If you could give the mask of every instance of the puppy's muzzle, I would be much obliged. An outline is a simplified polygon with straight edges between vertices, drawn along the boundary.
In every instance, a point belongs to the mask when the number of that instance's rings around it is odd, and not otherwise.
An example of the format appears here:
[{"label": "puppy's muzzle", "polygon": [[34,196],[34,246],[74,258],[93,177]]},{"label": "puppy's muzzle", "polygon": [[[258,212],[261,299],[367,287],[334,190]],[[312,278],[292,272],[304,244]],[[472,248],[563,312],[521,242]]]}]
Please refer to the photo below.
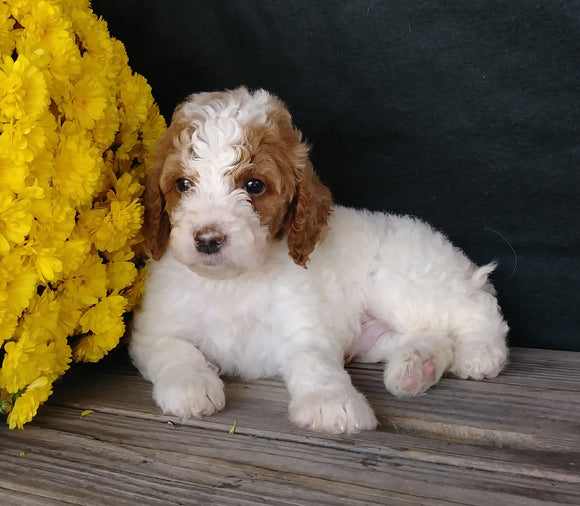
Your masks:
[{"label": "puppy's muzzle", "polygon": [[220,250],[226,239],[226,235],[217,228],[208,226],[209,227],[203,227],[197,230],[194,234],[194,240],[196,248],[200,253],[213,254]]}]

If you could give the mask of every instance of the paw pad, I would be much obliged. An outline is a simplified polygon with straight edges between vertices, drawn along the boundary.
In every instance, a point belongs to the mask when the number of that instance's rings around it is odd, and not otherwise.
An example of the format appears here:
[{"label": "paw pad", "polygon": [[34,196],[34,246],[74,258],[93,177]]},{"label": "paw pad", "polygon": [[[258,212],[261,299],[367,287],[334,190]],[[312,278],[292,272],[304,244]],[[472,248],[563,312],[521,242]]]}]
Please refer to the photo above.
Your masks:
[{"label": "paw pad", "polygon": [[439,376],[435,362],[432,356],[424,356],[415,350],[414,352],[405,354],[400,358],[389,363],[385,372],[385,385],[388,390],[395,395],[400,396],[411,396],[420,394],[424,392],[439,380]]}]

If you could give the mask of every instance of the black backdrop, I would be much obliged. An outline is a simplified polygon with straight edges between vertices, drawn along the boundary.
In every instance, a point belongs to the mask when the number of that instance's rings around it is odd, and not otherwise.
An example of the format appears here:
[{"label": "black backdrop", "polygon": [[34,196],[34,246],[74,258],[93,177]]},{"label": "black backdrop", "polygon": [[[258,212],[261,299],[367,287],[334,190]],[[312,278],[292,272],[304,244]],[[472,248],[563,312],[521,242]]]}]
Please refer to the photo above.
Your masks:
[{"label": "black backdrop", "polygon": [[428,1],[322,0],[92,0],[94,10],[108,21],[111,34],[125,43],[133,69],[148,78],[163,114],[169,121],[173,107],[191,92],[235,87],[242,84],[270,89],[287,102],[295,121],[313,147],[312,157],[316,170],[341,204],[417,215],[437,226],[479,263],[499,260],[494,282],[511,329],[510,345],[580,350],[580,202],[580,132],[577,126],[580,110],[580,1],[532,1],[473,0],[460,2]]}]

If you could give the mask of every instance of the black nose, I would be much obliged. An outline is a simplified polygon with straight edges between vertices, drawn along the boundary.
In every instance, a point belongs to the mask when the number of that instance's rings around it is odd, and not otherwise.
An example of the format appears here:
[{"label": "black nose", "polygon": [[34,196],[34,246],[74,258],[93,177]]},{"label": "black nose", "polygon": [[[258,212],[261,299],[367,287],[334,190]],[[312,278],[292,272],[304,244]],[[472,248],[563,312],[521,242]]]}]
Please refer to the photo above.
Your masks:
[{"label": "black nose", "polygon": [[219,230],[213,227],[203,227],[195,232],[194,237],[196,248],[200,253],[211,254],[216,253],[220,249],[226,238],[226,236]]}]

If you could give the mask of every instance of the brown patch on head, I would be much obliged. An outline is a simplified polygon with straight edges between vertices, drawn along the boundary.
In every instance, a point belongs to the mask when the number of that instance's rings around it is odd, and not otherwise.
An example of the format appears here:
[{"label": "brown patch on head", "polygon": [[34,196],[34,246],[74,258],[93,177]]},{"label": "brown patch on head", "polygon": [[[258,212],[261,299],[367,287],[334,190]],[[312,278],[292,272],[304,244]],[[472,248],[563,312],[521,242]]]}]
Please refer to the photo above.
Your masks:
[{"label": "brown patch on head", "polygon": [[289,254],[297,264],[306,267],[310,255],[317,243],[322,237],[332,210],[332,198],[330,192],[319,180],[313,170],[308,157],[308,148],[302,140],[302,134],[293,127],[290,115],[282,102],[272,96],[270,100],[272,105],[267,124],[250,125],[246,127],[244,132],[250,155],[250,161],[234,170],[234,183],[236,187],[243,188],[247,181],[254,178],[263,181],[266,185],[265,191],[259,195],[250,195],[254,208],[260,217],[261,224],[268,227],[272,237],[280,238],[287,234]]},{"label": "brown patch on head", "polygon": [[[175,121],[175,113],[174,120],[155,145],[153,153],[153,167],[147,178],[144,195],[144,228],[146,243],[153,259],[158,260],[163,256],[168,246],[171,228],[170,218],[168,213],[176,203],[178,197],[171,189],[169,183],[173,175],[179,177],[176,172],[182,173],[180,168],[176,165],[166,165],[166,161],[174,151],[176,139],[180,136],[184,129],[188,128],[187,124]],[[173,183],[172,188],[177,192]]]},{"label": "brown patch on head", "polygon": [[198,178],[197,174],[189,172],[185,173],[180,159],[171,156],[166,159],[162,174],[159,180],[159,186],[164,195],[165,201],[165,210],[170,215],[184,195],[177,189],[177,181],[180,179],[188,179],[194,187],[198,182]]},{"label": "brown patch on head", "polygon": [[268,227],[271,237],[280,238],[287,230],[287,212],[295,193],[295,180],[291,168],[295,163],[292,151],[277,135],[272,135],[271,129],[264,125],[244,127],[244,135],[248,146],[249,156],[247,162],[242,163],[233,170],[234,187],[239,188],[244,188],[247,182],[253,179],[261,180],[265,185],[264,191],[259,195],[248,194],[253,206],[260,219],[261,225]]}]

